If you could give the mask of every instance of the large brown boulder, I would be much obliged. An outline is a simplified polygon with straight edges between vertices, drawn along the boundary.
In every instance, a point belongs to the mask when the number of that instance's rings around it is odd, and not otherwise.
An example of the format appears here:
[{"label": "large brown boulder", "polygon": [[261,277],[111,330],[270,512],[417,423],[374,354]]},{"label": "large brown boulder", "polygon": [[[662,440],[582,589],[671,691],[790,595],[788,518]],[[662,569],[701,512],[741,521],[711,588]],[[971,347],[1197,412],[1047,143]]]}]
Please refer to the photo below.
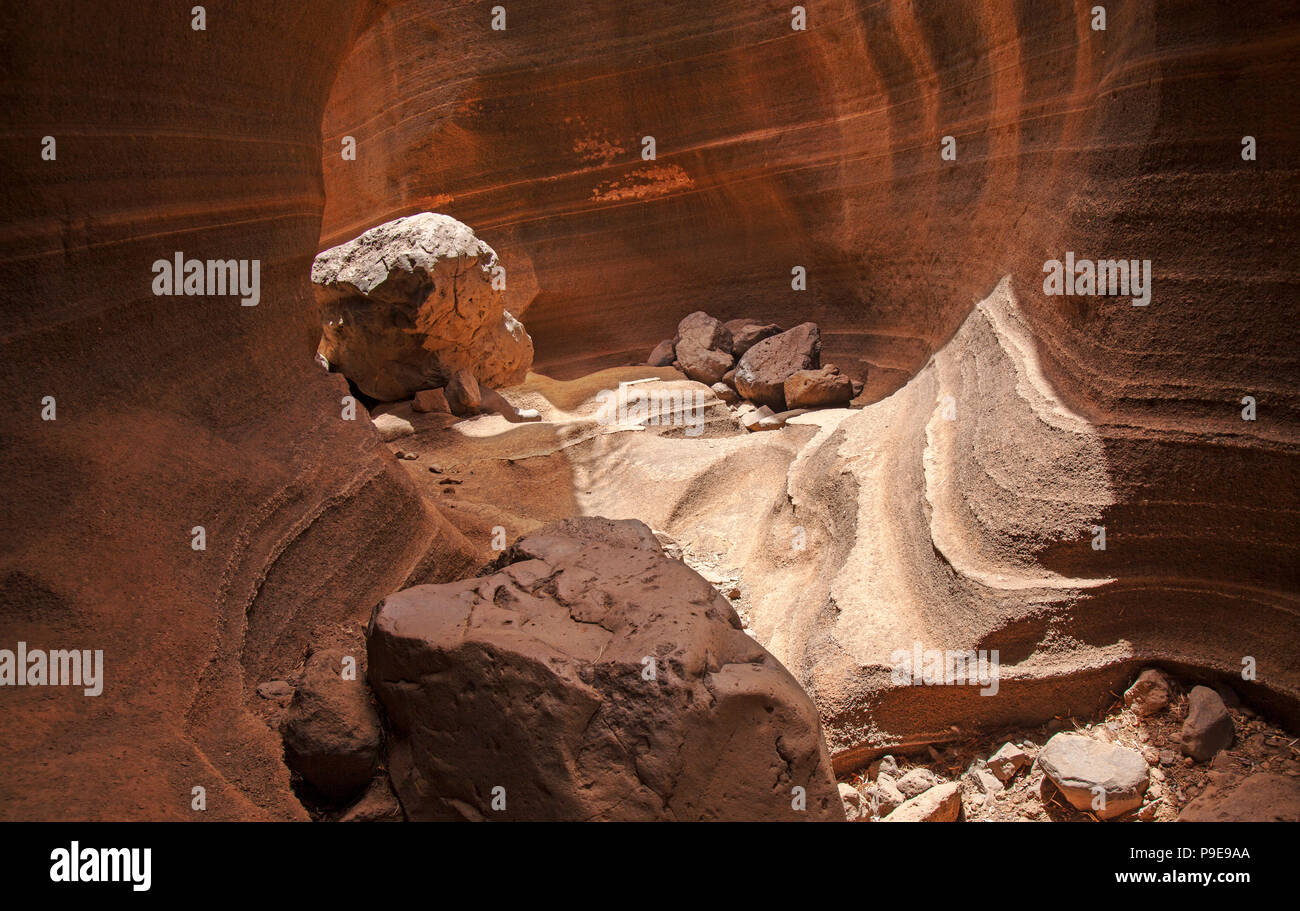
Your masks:
[{"label": "large brown boulder", "polygon": [[498,267],[496,253],[464,224],[448,216],[426,212],[389,221],[316,256],[311,275],[321,309],[323,336],[319,352],[367,395],[384,402],[408,398],[420,389],[443,385],[457,369],[471,368],[480,381],[495,387],[521,383],[533,359],[533,343],[524,328],[504,307],[501,290],[493,286]]},{"label": "large brown boulder", "polygon": [[696,311],[681,320],[678,327],[678,339],[675,346],[675,354],[683,372],[690,378],[707,385],[717,383],[734,365],[731,334],[720,321],[701,311]]},{"label": "large brown boulder", "polygon": [[677,346],[685,342],[702,348],[719,350],[729,354],[732,350],[732,335],[725,327],[722,322],[702,311],[696,311],[684,317],[679,323],[677,334]]},{"label": "large brown boulder", "polygon": [[787,331],[758,342],[746,352],[737,365],[735,379],[737,391],[745,398],[758,404],[767,405],[778,411],[786,410],[784,385],[787,378],[799,371],[819,368],[820,364],[820,333],[816,323],[806,322]]},{"label": "large brown boulder", "polygon": [[744,632],[733,608],[705,579],[663,552],[649,528],[638,521],[582,518],[555,523],[517,541],[490,575],[448,584],[418,586],[392,595],[378,607],[369,631],[370,680],[392,723],[389,773],[410,819],[609,820],[843,820],[844,814],[814,706],[789,673]]},{"label": "large brown boulder", "polygon": [[723,376],[732,368],[734,361],[730,354],[720,349],[704,348],[684,339],[676,346],[676,355],[682,371],[690,378],[706,385],[711,385],[721,381]]}]

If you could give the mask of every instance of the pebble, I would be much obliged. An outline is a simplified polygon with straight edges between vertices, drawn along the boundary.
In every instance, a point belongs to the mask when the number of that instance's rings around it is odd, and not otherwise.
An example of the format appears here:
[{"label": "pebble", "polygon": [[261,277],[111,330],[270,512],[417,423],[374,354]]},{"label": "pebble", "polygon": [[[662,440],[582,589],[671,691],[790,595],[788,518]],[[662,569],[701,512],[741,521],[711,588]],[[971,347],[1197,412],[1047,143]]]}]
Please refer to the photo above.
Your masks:
[{"label": "pebble", "polygon": [[943,783],[942,779],[930,770],[922,767],[918,767],[910,770],[899,779],[897,783],[898,790],[908,799],[918,796],[931,788]]},{"label": "pebble", "polygon": [[1008,742],[1003,744],[988,760],[988,768],[1002,782],[1010,781],[1021,768],[1029,763],[1029,757],[1024,750]]},{"label": "pebble", "polygon": [[1205,761],[1213,759],[1216,754],[1231,745],[1234,736],[1233,722],[1221,696],[1214,690],[1204,686],[1195,686],[1188,697],[1188,714],[1181,731],[1182,751],[1194,760]]}]

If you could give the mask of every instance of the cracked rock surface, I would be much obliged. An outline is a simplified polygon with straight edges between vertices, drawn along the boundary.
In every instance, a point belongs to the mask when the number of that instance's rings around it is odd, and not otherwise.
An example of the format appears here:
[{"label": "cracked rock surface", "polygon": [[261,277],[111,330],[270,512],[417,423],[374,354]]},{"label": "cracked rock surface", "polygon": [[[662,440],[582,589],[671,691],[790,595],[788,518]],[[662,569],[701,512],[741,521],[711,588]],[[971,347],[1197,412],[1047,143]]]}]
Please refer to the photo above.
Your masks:
[{"label": "cracked rock surface", "polygon": [[793,677],[744,631],[731,604],[695,571],[664,554],[649,528],[639,521],[581,517],[550,524],[518,540],[485,576],[447,584],[417,586],[390,596],[376,609],[369,635],[369,677],[391,723],[389,766],[395,789],[410,819],[542,820],[843,820],[844,814],[816,711]]},{"label": "cracked rock surface", "polygon": [[420,390],[443,385],[458,370],[471,369],[476,378],[491,387],[521,382],[533,360],[533,344],[522,324],[505,309],[498,277],[503,274],[495,252],[466,225],[446,215],[424,212],[380,224],[347,242],[321,252],[314,261],[311,273],[321,311],[323,336],[319,352],[368,395],[383,402],[408,398]]}]

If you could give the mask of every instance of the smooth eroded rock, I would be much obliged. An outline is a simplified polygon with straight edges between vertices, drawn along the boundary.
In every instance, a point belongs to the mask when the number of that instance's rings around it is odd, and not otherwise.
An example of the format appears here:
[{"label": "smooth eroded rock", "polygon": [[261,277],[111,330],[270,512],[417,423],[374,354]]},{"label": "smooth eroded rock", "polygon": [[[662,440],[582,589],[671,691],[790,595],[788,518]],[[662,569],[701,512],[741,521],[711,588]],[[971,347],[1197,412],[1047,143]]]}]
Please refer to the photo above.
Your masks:
[{"label": "smooth eroded rock", "polygon": [[336,650],[320,650],[312,654],[306,662],[301,681],[296,689],[282,730],[286,763],[324,796],[332,801],[342,801],[355,795],[371,781],[377,768],[381,735],[380,722],[364,680],[343,678],[343,653]]},{"label": "smooth eroded rock", "polygon": [[1093,813],[1102,819],[1114,818],[1140,806],[1148,783],[1148,767],[1142,756],[1133,750],[1072,733],[1059,733],[1050,738],[1038,758],[1039,766],[1075,808]]}]

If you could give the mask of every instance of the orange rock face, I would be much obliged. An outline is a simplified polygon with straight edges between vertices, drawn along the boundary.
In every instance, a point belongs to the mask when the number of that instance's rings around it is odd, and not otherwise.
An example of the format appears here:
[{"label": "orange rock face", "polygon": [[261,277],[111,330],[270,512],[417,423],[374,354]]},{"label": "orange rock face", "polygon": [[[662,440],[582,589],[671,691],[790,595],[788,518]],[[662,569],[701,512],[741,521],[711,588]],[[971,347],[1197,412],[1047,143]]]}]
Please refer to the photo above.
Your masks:
[{"label": "orange rock face", "polygon": [[[104,650],[104,693],[91,699],[72,687],[6,688],[0,694],[0,816],[7,818],[306,818],[290,787],[278,736],[247,710],[258,682],[284,676],[307,645],[363,623],[370,609],[431,553],[433,575],[462,568],[462,536],[421,500],[365,418],[342,420],[347,386],[312,363],[320,332],[308,278],[322,207],[318,129],[334,71],[344,56],[358,5],[329,1],[312,7],[271,2],[222,16],[209,4],[207,31],[194,31],[187,6],[52,3],[5,10],[14,74],[1,89],[8,123],[0,198],[7,213],[0,266],[4,318],[0,362],[7,391],[0,420],[4,505],[0,513],[0,641],[37,647]],[[178,252],[201,259],[260,260],[261,297],[254,308],[231,296],[156,296],[150,264]],[[41,158],[45,135],[55,137],[55,160]],[[194,787],[205,788],[206,811],[193,810]],[[54,399],[54,420],[41,420],[47,395]]]},{"label": "orange rock face", "polygon": [[[1035,373],[1089,429],[1089,465],[1037,464],[1041,498],[1083,476],[1105,479],[1105,506],[1078,510],[1078,530],[1020,538],[1015,519],[1036,510],[1013,490],[992,499],[1029,439],[989,414],[974,442],[982,458],[957,460],[979,549],[1026,546],[1022,557],[1048,573],[1116,580],[1071,602],[1088,636],[1239,675],[1245,658],[1259,659],[1261,687],[1300,693],[1300,664],[1288,645],[1296,639],[1300,346],[1290,313],[1297,302],[1297,131],[1292,110],[1300,77],[1294,24],[1283,2],[1241,7],[1180,2],[1108,4],[1105,31],[1075,2],[827,3],[808,4],[808,29],[793,31],[785,5],[629,2],[615,18],[547,3],[512,4],[508,29],[496,33],[473,6],[430,20],[420,3],[395,3],[357,43],[335,82],[324,120],[326,204],[322,243],[331,243],[377,221],[432,205],[472,225],[526,281],[507,298],[536,340],[538,370],[572,377],[599,366],[639,362],[690,311],[823,327],[823,360],[868,379],[867,401],[893,393],[922,368],[1005,275],[1011,278]],[[1150,304],[1133,307],[1129,297],[1045,295],[1045,262],[1073,258],[1151,261]],[[358,137],[358,160],[344,162],[336,151],[344,134]],[[926,728],[919,709],[890,723],[895,730]],[[967,384],[964,408],[987,411],[980,389]],[[1091,526],[1106,527],[1107,549],[1091,549]],[[645,136],[655,138],[655,161],[642,159]],[[1039,642],[1033,619],[1014,627]],[[922,428],[929,414],[902,417]]]},{"label": "orange rock face", "polygon": [[[822,326],[824,360],[869,380],[868,401],[904,388],[1008,275],[1029,351],[1008,352],[997,397],[1030,396],[1015,422],[1000,421],[979,385],[1006,309],[979,313],[957,348],[893,407],[914,409],[886,429],[864,420],[846,436],[861,441],[908,437],[889,473],[911,498],[897,526],[924,529],[925,449],[957,461],[941,501],[960,533],[942,547],[985,566],[990,548],[1028,570],[1108,581],[1040,614],[1018,608],[1004,620],[1026,663],[1040,644],[1070,639],[1236,674],[1247,657],[1258,664],[1250,697],[1296,720],[1300,513],[1300,330],[1296,328],[1299,38],[1288,3],[1110,2],[1104,32],[1072,1],[809,2],[807,30],[792,30],[788,4],[633,0],[604,15],[594,5],[514,0],[505,32],[493,31],[482,5],[273,0],[208,14],[207,29],[194,31],[187,7],[48,2],[5,9],[6,55],[0,245],[0,473],[0,644],[105,650],[104,694],[14,688],[0,693],[0,817],[195,819],[193,788],[205,788],[208,818],[303,818],[273,733],[251,711],[256,683],[285,676],[309,643],[348,643],[376,602],[405,584],[460,576],[476,548],[420,495],[366,420],[344,419],[346,385],[311,361],[321,334],[308,276],[314,254],[396,216],[429,209],[459,218],[499,252],[509,275],[505,304],[533,334],[538,370],[564,377],[641,360],[688,312]],[[1065,257],[1151,260],[1151,300],[1043,294],[1043,263]],[[179,253],[202,260],[258,260],[261,301],[253,308],[226,294],[155,295],[151,265]],[[945,604],[939,619],[908,613],[909,629],[963,629],[971,641],[998,627],[978,578],[907,591],[911,605]],[[1020,457],[1057,402],[1033,395],[1047,386],[1067,409],[1081,462],[1042,464]],[[801,681],[849,679],[854,667],[810,633],[781,656]],[[851,692],[835,690],[818,702],[844,756],[872,724]],[[889,731],[922,733],[953,705],[918,687],[892,703]],[[936,389],[965,390],[984,420],[925,434]],[[1104,552],[1037,519],[1034,506],[1108,533]],[[933,560],[932,582],[949,572],[923,539],[911,568]],[[1050,708],[1050,680],[1035,691],[1034,712]],[[1001,466],[1036,483],[1009,489]]]}]

